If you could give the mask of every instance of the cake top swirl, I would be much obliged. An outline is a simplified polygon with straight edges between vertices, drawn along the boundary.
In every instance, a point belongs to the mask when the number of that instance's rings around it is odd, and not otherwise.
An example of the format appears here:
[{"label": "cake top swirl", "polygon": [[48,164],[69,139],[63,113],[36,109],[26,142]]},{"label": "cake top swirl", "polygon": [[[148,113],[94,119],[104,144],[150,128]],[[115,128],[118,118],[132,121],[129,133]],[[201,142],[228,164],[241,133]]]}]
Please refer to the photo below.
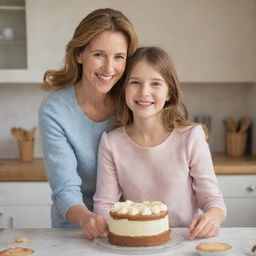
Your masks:
[{"label": "cake top swirl", "polygon": [[159,214],[160,212],[167,211],[167,206],[161,202],[159,201],[144,201],[141,203],[136,203],[132,201],[128,200],[124,202],[119,202],[115,203],[111,209],[109,210],[113,213],[123,214],[128,215],[137,215],[139,214],[144,215]]}]

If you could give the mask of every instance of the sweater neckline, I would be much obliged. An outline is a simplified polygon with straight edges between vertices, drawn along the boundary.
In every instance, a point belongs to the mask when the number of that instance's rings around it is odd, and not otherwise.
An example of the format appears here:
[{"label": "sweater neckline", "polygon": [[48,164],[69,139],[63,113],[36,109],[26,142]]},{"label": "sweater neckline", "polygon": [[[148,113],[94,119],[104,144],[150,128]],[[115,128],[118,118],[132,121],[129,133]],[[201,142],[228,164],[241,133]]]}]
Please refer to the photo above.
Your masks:
[{"label": "sweater neckline", "polygon": [[77,98],[76,97],[74,85],[72,87],[71,85],[71,90],[72,98],[76,111],[88,121],[94,124],[105,124],[109,122],[111,120],[109,119],[105,119],[107,120],[97,122],[89,118],[82,110],[77,101]]},{"label": "sweater neckline", "polygon": [[131,144],[137,148],[145,150],[150,150],[157,149],[162,147],[167,143],[168,143],[169,139],[170,141],[174,135],[176,131],[176,128],[174,128],[170,134],[164,141],[157,145],[150,147],[144,147],[137,144],[130,138],[126,131],[125,126],[121,127],[123,133],[126,138],[129,142]]}]

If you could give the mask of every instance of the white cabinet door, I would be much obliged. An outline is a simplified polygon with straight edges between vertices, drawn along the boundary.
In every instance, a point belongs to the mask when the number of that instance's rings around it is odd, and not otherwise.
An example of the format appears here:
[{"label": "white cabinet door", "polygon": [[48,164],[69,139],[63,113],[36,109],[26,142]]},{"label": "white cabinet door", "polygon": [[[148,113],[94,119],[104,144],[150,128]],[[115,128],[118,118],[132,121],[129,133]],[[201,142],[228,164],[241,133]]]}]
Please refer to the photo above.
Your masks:
[{"label": "white cabinet door", "polygon": [[48,182],[0,182],[0,227],[9,228],[46,228],[51,226],[50,221],[51,193],[51,191]]},{"label": "white cabinet door", "polygon": [[256,198],[225,198],[225,202],[227,206],[228,211],[227,213],[227,217],[225,221],[222,226],[229,227],[255,227],[256,225]]},{"label": "white cabinet door", "polygon": [[217,179],[218,179],[221,191],[222,191],[227,208],[227,216],[225,221],[222,226],[231,227],[256,227],[256,175],[217,175]]},{"label": "white cabinet door", "polygon": [[1,216],[0,217],[0,226],[4,228],[47,228],[51,227],[50,212],[50,207],[47,205],[20,205],[16,206],[8,206],[0,207]]}]

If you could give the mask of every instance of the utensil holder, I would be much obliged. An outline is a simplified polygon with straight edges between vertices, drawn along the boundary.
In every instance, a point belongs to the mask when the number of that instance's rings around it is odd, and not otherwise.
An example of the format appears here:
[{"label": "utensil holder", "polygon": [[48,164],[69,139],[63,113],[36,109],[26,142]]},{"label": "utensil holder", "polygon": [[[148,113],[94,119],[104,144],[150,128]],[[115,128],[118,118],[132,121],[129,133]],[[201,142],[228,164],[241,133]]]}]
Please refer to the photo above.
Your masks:
[{"label": "utensil holder", "polygon": [[23,162],[29,162],[33,161],[34,147],[34,140],[19,140],[18,143],[19,147],[19,151],[20,161]]},{"label": "utensil holder", "polygon": [[230,132],[226,133],[226,151],[229,156],[238,157],[243,156],[245,152],[247,136],[247,133],[241,133],[237,132],[229,133]]}]

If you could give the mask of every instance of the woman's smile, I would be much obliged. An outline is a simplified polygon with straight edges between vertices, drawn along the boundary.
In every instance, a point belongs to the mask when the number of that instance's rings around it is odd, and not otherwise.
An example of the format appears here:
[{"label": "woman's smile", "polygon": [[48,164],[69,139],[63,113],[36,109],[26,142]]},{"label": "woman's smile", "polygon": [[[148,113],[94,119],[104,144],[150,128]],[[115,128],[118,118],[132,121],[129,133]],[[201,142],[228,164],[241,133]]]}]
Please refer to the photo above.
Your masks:
[{"label": "woman's smile", "polygon": [[114,76],[115,75],[103,75],[96,73],[96,75],[99,79],[100,80],[103,82],[110,82]]}]

